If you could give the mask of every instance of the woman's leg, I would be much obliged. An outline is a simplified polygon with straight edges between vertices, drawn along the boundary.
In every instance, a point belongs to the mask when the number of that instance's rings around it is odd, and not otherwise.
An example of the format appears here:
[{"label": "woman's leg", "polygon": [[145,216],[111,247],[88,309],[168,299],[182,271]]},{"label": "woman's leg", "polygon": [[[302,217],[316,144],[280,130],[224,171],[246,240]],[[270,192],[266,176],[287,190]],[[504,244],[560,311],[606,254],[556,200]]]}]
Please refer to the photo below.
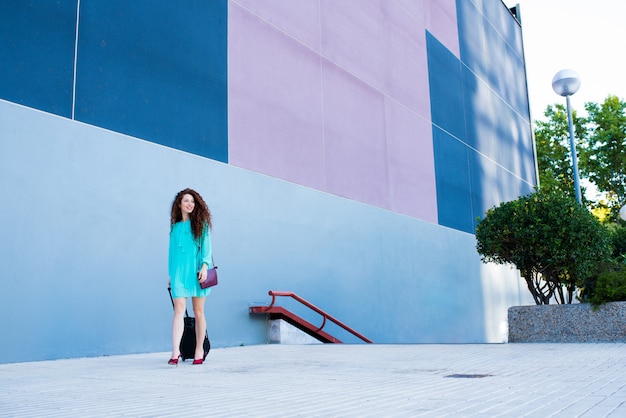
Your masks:
[{"label": "woman's leg", "polygon": [[203,359],[204,354],[203,345],[204,339],[206,332],[206,321],[204,313],[205,297],[193,297],[192,301],[195,319],[196,345],[194,359]]},{"label": "woman's leg", "polygon": [[172,323],[172,359],[177,359],[180,354],[180,344],[182,337],[184,329],[184,314],[186,306],[186,298],[174,298],[174,315]]}]

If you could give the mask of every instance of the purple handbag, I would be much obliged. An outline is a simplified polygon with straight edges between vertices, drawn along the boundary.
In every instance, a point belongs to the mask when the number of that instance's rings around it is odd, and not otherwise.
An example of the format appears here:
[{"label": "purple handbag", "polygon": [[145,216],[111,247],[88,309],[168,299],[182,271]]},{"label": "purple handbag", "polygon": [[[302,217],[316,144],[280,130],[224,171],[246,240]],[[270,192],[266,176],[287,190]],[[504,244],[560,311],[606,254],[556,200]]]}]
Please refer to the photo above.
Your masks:
[{"label": "purple handbag", "polygon": [[203,290],[204,289],[215,286],[218,284],[217,271],[217,266],[215,266],[207,270],[207,277],[205,281],[201,283],[200,282],[200,286]]}]

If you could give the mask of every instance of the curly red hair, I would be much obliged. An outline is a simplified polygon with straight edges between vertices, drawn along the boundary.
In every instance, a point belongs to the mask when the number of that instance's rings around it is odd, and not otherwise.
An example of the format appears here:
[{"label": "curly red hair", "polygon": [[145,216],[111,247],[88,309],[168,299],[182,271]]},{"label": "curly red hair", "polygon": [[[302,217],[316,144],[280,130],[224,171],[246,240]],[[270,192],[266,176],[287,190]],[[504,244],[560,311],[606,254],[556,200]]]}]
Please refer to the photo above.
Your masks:
[{"label": "curly red hair", "polygon": [[188,194],[193,197],[195,204],[194,210],[189,214],[190,223],[193,235],[196,240],[200,240],[205,225],[212,229],[212,218],[211,213],[207,205],[199,193],[192,189],[186,188],[177,194],[172,204],[170,225],[172,226],[176,223],[182,221],[182,212],[180,206],[184,195]]}]

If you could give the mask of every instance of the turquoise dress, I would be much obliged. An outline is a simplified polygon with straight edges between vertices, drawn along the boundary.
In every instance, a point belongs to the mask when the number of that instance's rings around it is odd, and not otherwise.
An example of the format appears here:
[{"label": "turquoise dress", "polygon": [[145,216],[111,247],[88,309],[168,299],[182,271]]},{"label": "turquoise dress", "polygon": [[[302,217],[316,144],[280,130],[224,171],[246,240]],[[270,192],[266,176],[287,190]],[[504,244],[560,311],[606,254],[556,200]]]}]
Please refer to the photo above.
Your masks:
[{"label": "turquoise dress", "polygon": [[204,262],[210,269],[212,258],[212,252],[210,238],[210,229],[206,224],[200,242],[195,240],[191,229],[191,225],[189,220],[175,223],[171,228],[170,234],[168,266],[171,290],[174,298],[185,297],[206,297],[210,292],[210,288],[204,289],[201,288],[198,280],[198,272]]}]

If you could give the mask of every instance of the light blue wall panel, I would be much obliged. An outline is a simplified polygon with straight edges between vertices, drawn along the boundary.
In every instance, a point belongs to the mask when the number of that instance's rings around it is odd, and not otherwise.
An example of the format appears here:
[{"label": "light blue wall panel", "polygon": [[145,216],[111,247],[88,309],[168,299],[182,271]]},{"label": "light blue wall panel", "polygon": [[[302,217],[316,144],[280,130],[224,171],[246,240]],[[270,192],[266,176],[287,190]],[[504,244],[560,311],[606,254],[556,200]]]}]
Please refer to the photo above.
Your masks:
[{"label": "light blue wall panel", "polygon": [[464,111],[466,116],[467,139],[465,142],[476,151],[497,162],[511,171],[521,179],[530,182],[534,182],[534,157],[528,121],[519,114],[482,80],[466,67],[464,67],[462,73],[465,101]]},{"label": "light blue wall panel", "polygon": [[519,177],[497,164],[492,160],[478,153],[469,153],[470,178],[472,194],[471,194],[473,214],[472,218],[475,229],[479,219],[483,218],[486,211],[490,208],[498,205],[502,202],[514,200],[521,196],[529,194],[533,191],[533,186],[526,182],[520,181]]},{"label": "light blue wall panel", "polygon": [[[379,343],[421,343],[499,342],[506,338],[494,322],[493,309],[484,305],[486,299],[500,301],[499,321],[506,319],[506,307],[518,301],[518,279],[498,277],[497,293],[489,293],[483,266],[475,252],[473,235],[407,217],[154,144],[0,101],[0,193],[4,198],[0,218],[11,221],[0,224],[0,271],[1,277],[0,314],[3,318],[3,340],[21,343],[0,345],[0,362],[5,362],[169,350],[171,307],[166,288],[168,223],[170,205],[176,191],[191,186],[204,195],[214,214],[213,243],[221,281],[207,300],[207,316],[214,347],[265,343],[266,321],[248,316],[249,303],[269,303],[268,289],[292,290]],[[339,333],[338,338],[355,341]]]},{"label": "light blue wall panel", "polygon": [[521,27],[511,15],[506,6],[499,0],[478,1],[468,0],[457,0],[457,17],[459,28],[459,34],[461,61],[487,83],[506,102],[529,122],[529,110],[525,67],[523,55]]}]

